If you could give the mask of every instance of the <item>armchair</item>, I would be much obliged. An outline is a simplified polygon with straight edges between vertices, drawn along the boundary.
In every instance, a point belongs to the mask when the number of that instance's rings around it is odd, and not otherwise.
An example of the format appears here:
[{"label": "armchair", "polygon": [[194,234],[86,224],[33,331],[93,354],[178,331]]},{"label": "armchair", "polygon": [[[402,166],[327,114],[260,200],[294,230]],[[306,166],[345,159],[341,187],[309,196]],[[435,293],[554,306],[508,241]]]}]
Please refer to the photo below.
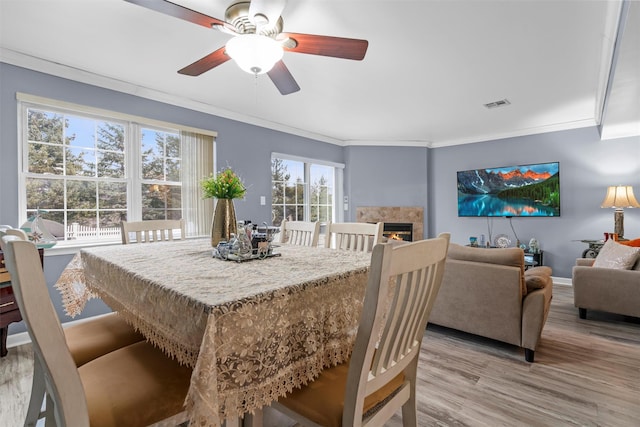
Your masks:
[{"label": "armchair", "polygon": [[524,271],[524,252],[518,248],[492,249],[467,247],[451,243],[449,249],[442,285],[430,318],[431,323],[516,345],[524,348],[526,361],[532,362],[549,310],[552,297],[552,286],[551,271],[550,267],[537,267]]},{"label": "armchair", "polygon": [[640,317],[640,258],[635,264],[631,270],[593,267],[594,258],[578,258],[571,274],[574,293],[574,306],[579,309],[579,315],[581,319],[586,319],[587,310],[595,310],[636,317]]}]

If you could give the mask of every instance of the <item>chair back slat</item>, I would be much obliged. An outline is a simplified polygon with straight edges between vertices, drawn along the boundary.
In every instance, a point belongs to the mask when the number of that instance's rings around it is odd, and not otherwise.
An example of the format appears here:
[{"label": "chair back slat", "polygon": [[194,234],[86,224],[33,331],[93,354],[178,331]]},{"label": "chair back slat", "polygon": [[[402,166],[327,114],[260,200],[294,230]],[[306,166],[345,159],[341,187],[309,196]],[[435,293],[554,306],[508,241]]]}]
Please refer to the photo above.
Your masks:
[{"label": "chair back slat", "polygon": [[374,246],[382,241],[384,223],[380,222],[374,224],[366,223],[357,223],[351,222],[349,223],[331,223],[327,225],[327,230],[325,238],[325,247],[356,252],[370,252]]},{"label": "chair back slat", "polygon": [[[141,243],[150,243],[164,241],[172,241],[175,239],[185,239],[185,229],[184,220],[154,220],[130,222],[124,221],[121,222],[122,244]],[[179,236],[175,238],[174,234],[175,230],[179,232]],[[135,240],[131,240],[131,235],[135,235]]]},{"label": "chair back slat", "polygon": [[[430,312],[441,284],[449,242],[449,233],[443,233],[438,238],[397,245],[391,243],[375,245],[373,252],[363,310],[349,369],[342,425],[362,425],[364,398],[384,386],[400,373],[404,373],[406,380],[400,388],[415,387],[415,378],[420,347]],[[408,395],[406,390],[402,396]]]},{"label": "chair back slat", "polygon": [[320,222],[294,221],[283,220],[280,227],[280,243],[284,243],[292,245],[317,247],[320,230]]}]

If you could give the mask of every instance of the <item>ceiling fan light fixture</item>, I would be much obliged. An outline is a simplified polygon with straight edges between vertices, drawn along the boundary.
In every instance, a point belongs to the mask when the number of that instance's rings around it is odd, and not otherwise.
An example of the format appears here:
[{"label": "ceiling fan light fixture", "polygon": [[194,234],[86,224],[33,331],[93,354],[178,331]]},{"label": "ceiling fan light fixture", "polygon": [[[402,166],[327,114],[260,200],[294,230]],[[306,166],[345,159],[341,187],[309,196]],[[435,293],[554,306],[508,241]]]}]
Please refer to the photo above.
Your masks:
[{"label": "ceiling fan light fixture", "polygon": [[243,70],[254,75],[266,73],[271,70],[276,63],[282,59],[283,51],[281,44],[269,37],[255,34],[239,35],[229,40],[226,45],[226,52],[238,65]]}]

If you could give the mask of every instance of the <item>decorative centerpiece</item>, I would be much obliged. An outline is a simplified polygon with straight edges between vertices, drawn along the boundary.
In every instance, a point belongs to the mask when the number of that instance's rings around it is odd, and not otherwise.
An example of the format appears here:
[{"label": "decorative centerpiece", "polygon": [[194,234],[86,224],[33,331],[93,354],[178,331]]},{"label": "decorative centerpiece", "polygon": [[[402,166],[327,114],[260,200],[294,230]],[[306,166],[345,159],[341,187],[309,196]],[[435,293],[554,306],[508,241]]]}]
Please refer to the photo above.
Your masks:
[{"label": "decorative centerpiece", "polygon": [[201,182],[204,198],[213,198],[217,199],[211,230],[211,243],[212,247],[216,247],[220,241],[229,241],[232,234],[237,234],[237,223],[233,199],[244,198],[246,192],[246,188],[242,181],[234,171],[229,167],[215,175],[211,175]]},{"label": "decorative centerpiece", "polygon": [[217,246],[213,249],[213,257],[224,260],[240,262],[257,259],[263,259],[271,257],[277,257],[282,254],[276,253],[272,250],[277,246],[272,245],[273,237],[272,230],[278,230],[277,228],[267,226],[266,221],[263,228],[264,232],[260,232],[260,227],[255,227],[249,222],[239,221],[237,225],[237,234],[233,234],[229,241],[220,241]]}]

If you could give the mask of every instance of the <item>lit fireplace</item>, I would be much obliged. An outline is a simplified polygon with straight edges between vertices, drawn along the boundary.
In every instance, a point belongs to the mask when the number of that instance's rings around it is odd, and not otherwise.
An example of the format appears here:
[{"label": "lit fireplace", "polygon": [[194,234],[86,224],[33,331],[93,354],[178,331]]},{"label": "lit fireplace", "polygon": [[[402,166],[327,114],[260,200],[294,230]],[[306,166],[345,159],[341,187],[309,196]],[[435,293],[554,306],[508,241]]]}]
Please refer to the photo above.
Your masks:
[{"label": "lit fireplace", "polygon": [[361,206],[356,208],[356,221],[373,223],[382,222],[385,224],[384,230],[386,237],[387,232],[392,232],[396,235],[395,238],[401,238],[407,241],[416,241],[424,238],[424,208],[417,206],[409,206],[405,207],[399,206]]},{"label": "lit fireplace", "polygon": [[383,236],[394,240],[412,241],[413,227],[413,223],[392,223],[384,222]]}]

